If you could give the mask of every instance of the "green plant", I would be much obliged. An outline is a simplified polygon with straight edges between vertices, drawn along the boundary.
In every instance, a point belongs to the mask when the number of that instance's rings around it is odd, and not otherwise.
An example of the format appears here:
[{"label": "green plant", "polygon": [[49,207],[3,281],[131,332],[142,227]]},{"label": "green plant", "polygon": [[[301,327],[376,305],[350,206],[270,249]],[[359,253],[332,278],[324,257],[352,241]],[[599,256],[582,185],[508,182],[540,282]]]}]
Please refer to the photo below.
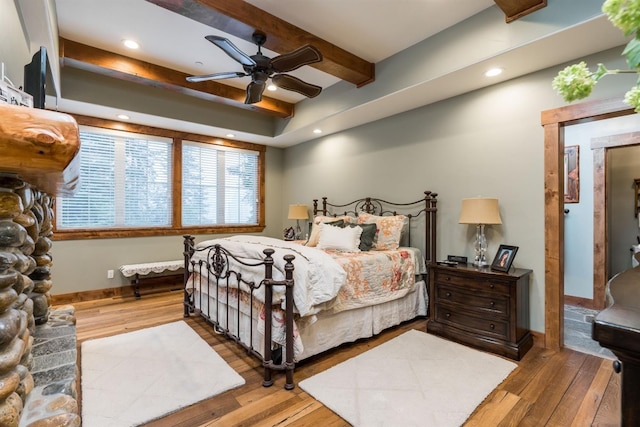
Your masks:
[{"label": "green plant", "polygon": [[[622,53],[626,58],[629,69],[621,70],[609,70],[603,64],[599,64],[596,72],[591,72],[585,62],[571,65],[559,72],[552,82],[552,87],[563,97],[566,102],[570,102],[588,97],[591,93],[596,83],[606,75],[629,73],[640,74],[640,0],[607,0],[603,3],[602,10],[613,25],[623,31],[626,36],[633,36],[626,46]],[[635,86],[625,94],[624,102],[634,108],[636,112],[640,114],[640,79],[638,79]]]}]

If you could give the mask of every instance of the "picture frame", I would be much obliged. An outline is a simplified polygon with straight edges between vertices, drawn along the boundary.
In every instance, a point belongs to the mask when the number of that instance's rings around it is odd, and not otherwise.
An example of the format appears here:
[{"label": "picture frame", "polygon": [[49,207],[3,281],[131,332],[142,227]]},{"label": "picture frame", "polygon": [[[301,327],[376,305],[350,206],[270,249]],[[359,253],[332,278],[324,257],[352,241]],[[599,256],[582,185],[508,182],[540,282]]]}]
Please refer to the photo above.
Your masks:
[{"label": "picture frame", "polygon": [[283,230],[283,239],[287,241],[291,241],[294,240],[295,236],[295,231],[293,227],[288,227]]},{"label": "picture frame", "polygon": [[491,265],[491,269],[496,271],[507,272],[510,270],[512,264],[518,250],[517,246],[504,245],[500,244],[499,248]]},{"label": "picture frame", "polygon": [[580,186],[579,177],[579,145],[574,145],[572,146],[565,146],[564,151],[564,203],[579,203]]}]

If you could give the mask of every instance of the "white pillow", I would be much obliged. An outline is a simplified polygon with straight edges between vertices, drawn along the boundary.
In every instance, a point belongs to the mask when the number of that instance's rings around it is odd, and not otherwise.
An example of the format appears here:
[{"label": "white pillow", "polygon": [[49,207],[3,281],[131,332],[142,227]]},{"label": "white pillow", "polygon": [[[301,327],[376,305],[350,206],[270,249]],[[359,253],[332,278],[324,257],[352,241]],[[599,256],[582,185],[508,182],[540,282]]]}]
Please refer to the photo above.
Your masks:
[{"label": "white pillow", "polygon": [[314,218],[312,225],[311,233],[305,245],[313,247],[317,246],[319,238],[320,230],[318,226],[321,222],[322,223],[334,222],[342,220],[344,222],[350,222],[355,223],[356,221],[355,217],[346,216],[342,216],[336,217],[319,215]]},{"label": "white pillow", "polygon": [[322,223],[319,224],[320,234],[317,247],[321,249],[326,249],[345,252],[359,252],[360,238],[362,231],[362,227],[350,227],[342,228]]}]

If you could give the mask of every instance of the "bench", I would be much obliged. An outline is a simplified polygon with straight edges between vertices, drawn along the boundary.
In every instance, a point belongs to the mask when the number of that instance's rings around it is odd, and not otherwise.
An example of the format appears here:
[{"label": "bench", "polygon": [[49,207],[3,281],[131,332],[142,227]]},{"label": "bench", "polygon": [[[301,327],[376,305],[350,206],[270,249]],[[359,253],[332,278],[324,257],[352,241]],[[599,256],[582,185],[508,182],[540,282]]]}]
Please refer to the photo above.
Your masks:
[{"label": "bench", "polygon": [[120,266],[120,271],[124,277],[134,277],[132,283],[134,286],[134,293],[136,298],[140,299],[139,284],[139,280],[141,275],[143,276],[152,273],[163,273],[167,271],[177,271],[184,268],[184,260],[173,260],[171,261],[166,261],[145,263],[124,265]]}]

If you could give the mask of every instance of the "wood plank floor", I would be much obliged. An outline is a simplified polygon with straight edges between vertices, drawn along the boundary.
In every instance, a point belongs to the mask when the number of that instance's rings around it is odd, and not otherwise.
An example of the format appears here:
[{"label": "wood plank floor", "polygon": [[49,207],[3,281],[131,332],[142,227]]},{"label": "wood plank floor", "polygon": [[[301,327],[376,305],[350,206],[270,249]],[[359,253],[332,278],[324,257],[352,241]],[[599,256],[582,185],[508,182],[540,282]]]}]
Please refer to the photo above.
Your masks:
[{"label": "wood plank floor", "polygon": [[[613,373],[611,360],[601,358],[567,349],[556,353],[534,346],[518,364],[518,368],[477,408],[465,425],[476,426],[618,426],[620,410],[620,375]],[[245,385],[148,424],[153,427],[248,426],[348,426],[347,422],[297,387],[291,391],[283,390],[284,377],[278,373],[272,388],[261,387],[262,371],[259,363],[235,345],[214,333],[211,327],[199,316],[185,319],[246,381]],[[82,341],[131,331],[183,319],[182,314],[182,295],[179,291],[144,295],[139,301],[132,298],[120,298],[74,303],[76,309],[78,349]],[[410,329],[426,330],[426,319],[418,319],[387,331],[374,338],[343,346],[298,364],[295,376],[296,383],[391,339]]]}]

